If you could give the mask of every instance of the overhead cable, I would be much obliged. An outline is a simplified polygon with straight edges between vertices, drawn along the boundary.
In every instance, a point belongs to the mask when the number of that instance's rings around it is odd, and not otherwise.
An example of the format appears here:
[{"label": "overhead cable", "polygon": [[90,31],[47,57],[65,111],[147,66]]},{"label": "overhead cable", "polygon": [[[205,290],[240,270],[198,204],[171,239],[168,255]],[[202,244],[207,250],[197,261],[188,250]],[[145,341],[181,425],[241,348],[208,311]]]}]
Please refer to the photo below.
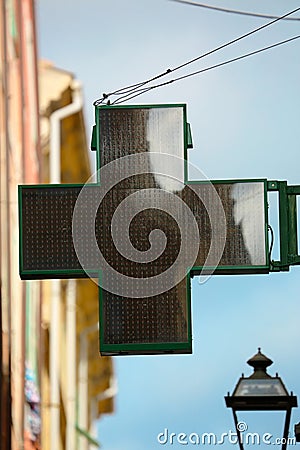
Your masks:
[{"label": "overhead cable", "polygon": [[[171,1],[184,4],[195,6],[202,8],[221,12],[240,15],[249,16],[253,17],[260,18],[274,19],[279,18],[278,16],[263,14],[247,12],[218,7],[204,4],[189,0],[169,0]],[[286,17],[281,20],[298,21],[300,21],[300,18],[294,18]]]},{"label": "overhead cable", "polygon": [[181,80],[203,73],[219,67],[224,66],[229,64],[246,58],[263,52],[279,46],[296,40],[300,38],[300,35],[298,35],[293,37],[277,43],[271,45],[234,58],[208,67],[170,80],[163,83],[148,87],[137,89],[130,97],[129,94],[124,95],[115,100],[112,104],[119,104],[129,100],[145,93],[149,91]]},{"label": "overhead cable", "polygon": [[[300,7],[283,15],[255,29],[228,42],[194,58],[186,62],[179,65],[172,69],[168,69],[164,72],[149,79],[132,85],[127,86],[109,93],[108,94],[104,93],[101,99],[95,101],[93,105],[99,105],[105,103],[107,100],[109,104],[110,102],[109,97],[114,96],[119,96],[124,97],[139,91],[142,87],[154,81],[167,75],[208,56],[250,36],[262,30],[291,15],[300,10]],[[113,104],[116,104],[117,99]]]}]

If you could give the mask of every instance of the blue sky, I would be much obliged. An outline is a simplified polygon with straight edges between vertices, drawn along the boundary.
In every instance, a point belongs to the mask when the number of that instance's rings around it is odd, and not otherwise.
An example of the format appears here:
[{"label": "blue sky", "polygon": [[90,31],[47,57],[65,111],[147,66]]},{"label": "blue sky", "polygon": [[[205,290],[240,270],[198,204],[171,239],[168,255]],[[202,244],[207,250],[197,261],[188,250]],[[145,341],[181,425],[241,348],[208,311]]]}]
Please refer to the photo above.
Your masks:
[{"label": "blue sky", "polygon": [[[233,389],[242,372],[251,373],[245,361],[256,352],[258,347],[275,362],[269,373],[279,372],[289,389],[300,396],[299,327],[299,268],[295,267],[286,273],[242,276],[215,276],[203,285],[194,277],[192,289],[193,329],[193,355],[177,356],[120,357],[114,359],[119,386],[115,414],[99,421],[99,436],[104,449],[115,450],[146,450],[158,448],[183,448],[180,444],[160,445],[155,437],[166,428],[173,433],[211,432],[220,434],[234,428],[231,412],[225,408],[224,395]],[[70,71],[84,84],[86,129],[91,130],[93,123],[93,101],[110,91],[150,78],[200,55],[264,24],[267,20],[220,13],[164,0],[38,0],[37,5],[37,18],[40,57],[51,60],[57,66]],[[153,91],[135,100],[138,104],[157,103],[186,103],[193,136],[194,149],[189,152],[190,161],[197,166],[211,179],[269,178],[287,180],[289,184],[300,184],[299,159],[300,128],[299,123],[300,105],[299,82],[300,70],[300,40]],[[201,69],[300,34],[299,22],[279,22],[244,40],[174,73],[173,77]],[[258,0],[208,0],[207,4],[267,14],[281,15],[300,6],[298,1]],[[283,422],[273,414],[258,413],[246,418],[250,431],[269,432],[281,437]],[[275,229],[277,209],[271,195],[271,216]],[[292,416],[292,425],[300,420],[300,413],[296,408]],[[279,239],[275,243],[275,259]]]}]

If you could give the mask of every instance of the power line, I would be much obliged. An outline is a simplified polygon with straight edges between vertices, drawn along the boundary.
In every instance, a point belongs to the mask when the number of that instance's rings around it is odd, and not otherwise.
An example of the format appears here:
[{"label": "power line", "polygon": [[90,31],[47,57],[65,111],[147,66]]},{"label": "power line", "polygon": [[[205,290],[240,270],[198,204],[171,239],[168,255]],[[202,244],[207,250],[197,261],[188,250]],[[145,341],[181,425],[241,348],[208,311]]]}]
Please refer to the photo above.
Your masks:
[{"label": "power line", "polygon": [[[195,6],[199,7],[216,11],[234,14],[248,16],[260,18],[275,19],[280,17],[277,16],[270,15],[255,13],[247,12],[236,10],[234,10],[218,7],[208,5],[189,0],[169,0],[171,1],[184,4]],[[300,21],[300,18],[293,18],[288,17],[281,19],[283,20],[296,21]]]},{"label": "power line", "polygon": [[195,58],[187,62],[176,67],[173,71],[177,70],[190,64],[217,51],[229,46],[239,41],[268,27],[294,13],[300,10],[300,8],[298,8],[294,10],[265,24],[239,37],[225,44],[224,44],[205,54]]},{"label": "power line", "polygon": [[145,81],[124,87],[113,92],[106,94],[104,93],[101,99],[95,101],[93,105],[98,105],[104,103],[109,97],[119,95],[123,97],[128,96],[136,92],[144,86],[154,81],[180,69],[216,52],[225,48],[262,30],[291,15],[300,10],[300,7],[287,13],[282,16],[278,17],[271,21],[245,34],[238,37],[216,48],[194,58],[184,63],[179,65],[172,69],[168,69],[164,72]]},{"label": "power line", "polygon": [[296,36],[260,49],[251,52],[223,62],[208,67],[176,78],[157,85],[147,87],[138,89],[134,92],[132,96],[129,96],[129,94],[123,95],[116,100],[111,104],[119,104],[129,100],[145,93],[149,91],[181,80],[212,70],[246,58],[263,52],[282,45],[296,40],[300,38],[300,34]]},{"label": "power line", "polygon": [[176,81],[181,80],[213,69],[216,68],[226,65],[231,63],[263,52],[271,49],[285,44],[296,40],[300,38],[300,35],[298,35],[293,37],[279,42],[271,45],[251,52],[240,56],[215,65],[209,67],[186,75],[184,75],[173,80]]}]

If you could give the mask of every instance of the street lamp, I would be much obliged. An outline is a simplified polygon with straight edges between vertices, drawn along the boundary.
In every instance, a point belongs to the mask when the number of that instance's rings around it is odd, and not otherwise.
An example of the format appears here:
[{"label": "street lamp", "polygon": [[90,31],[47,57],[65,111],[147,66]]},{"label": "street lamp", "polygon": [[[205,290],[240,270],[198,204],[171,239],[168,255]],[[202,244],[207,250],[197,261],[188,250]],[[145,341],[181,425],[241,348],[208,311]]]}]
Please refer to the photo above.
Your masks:
[{"label": "street lamp", "polygon": [[247,363],[254,368],[254,372],[248,377],[241,376],[231,396],[228,394],[225,398],[226,406],[232,408],[235,425],[239,442],[240,450],[244,450],[241,433],[238,426],[237,411],[286,411],[286,415],[285,420],[282,444],[282,450],[286,450],[287,446],[291,414],[291,409],[297,406],[297,397],[292,394],[289,394],[284,384],[279,376],[271,377],[266,370],[273,362],[261,352],[261,348],[258,348],[258,353],[248,360]]}]

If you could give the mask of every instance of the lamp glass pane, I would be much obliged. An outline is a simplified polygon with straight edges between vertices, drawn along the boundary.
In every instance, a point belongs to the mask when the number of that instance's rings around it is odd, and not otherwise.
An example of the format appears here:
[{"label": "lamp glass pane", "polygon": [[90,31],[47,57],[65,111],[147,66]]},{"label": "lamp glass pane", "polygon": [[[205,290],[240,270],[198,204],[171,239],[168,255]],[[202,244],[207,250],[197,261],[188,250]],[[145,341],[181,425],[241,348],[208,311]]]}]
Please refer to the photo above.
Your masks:
[{"label": "lamp glass pane", "polygon": [[279,378],[271,379],[241,379],[234,393],[234,396],[245,396],[243,397],[252,396],[287,396],[288,394],[282,382]]}]

